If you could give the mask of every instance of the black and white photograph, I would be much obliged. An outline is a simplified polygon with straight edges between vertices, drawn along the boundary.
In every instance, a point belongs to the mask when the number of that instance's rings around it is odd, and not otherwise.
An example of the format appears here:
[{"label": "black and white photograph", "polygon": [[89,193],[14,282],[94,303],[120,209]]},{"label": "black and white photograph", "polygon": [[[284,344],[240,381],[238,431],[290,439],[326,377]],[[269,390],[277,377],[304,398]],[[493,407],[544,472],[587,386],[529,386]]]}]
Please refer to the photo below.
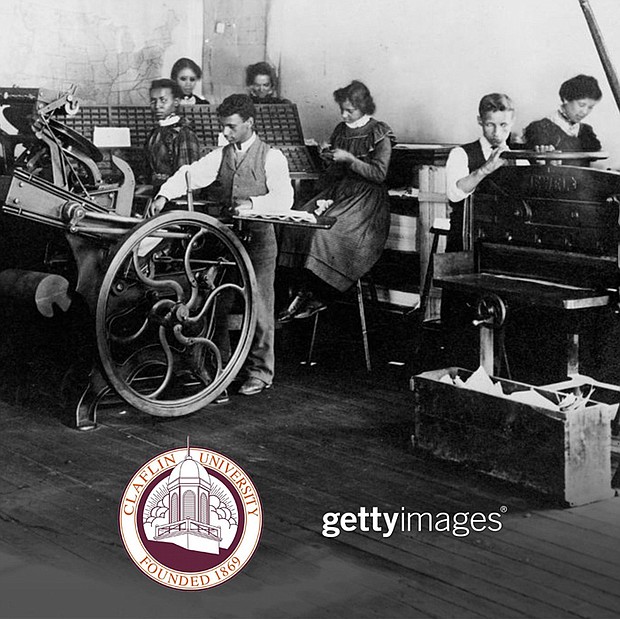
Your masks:
[{"label": "black and white photograph", "polygon": [[620,608],[620,4],[612,0],[2,0],[0,12],[0,619],[376,619],[612,619]]}]

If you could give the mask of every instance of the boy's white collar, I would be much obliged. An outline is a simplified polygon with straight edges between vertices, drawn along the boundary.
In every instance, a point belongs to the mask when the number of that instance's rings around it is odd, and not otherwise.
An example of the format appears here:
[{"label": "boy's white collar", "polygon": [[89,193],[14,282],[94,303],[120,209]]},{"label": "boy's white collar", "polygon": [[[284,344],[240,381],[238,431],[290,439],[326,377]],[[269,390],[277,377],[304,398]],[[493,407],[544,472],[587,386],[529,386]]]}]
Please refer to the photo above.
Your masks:
[{"label": "boy's white collar", "polygon": [[480,137],[480,143],[483,150],[484,151],[490,151],[494,150],[495,147],[489,142],[487,138],[484,135]]},{"label": "boy's white collar", "polygon": [[173,125],[180,121],[180,117],[178,115],[174,114],[166,118],[158,121],[159,125],[159,126],[164,127]]}]

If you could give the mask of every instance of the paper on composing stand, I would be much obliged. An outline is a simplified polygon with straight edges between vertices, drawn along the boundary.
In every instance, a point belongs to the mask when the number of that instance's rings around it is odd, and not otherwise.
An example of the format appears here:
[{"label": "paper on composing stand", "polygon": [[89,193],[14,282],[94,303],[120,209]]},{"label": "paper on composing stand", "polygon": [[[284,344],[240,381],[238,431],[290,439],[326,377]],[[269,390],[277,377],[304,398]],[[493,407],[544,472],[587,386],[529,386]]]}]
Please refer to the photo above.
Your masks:
[{"label": "paper on composing stand", "polygon": [[334,203],[332,199],[326,200],[320,199],[316,201],[316,208],[312,211],[297,210],[277,211],[262,210],[260,211],[244,211],[242,216],[252,218],[260,218],[271,219],[275,221],[287,221],[300,223],[305,222],[317,224],[317,217],[323,215]]},{"label": "paper on composing stand", "polygon": [[247,211],[243,211],[242,216],[245,218],[257,218],[270,219],[276,221],[283,221],[302,222],[317,223],[317,220],[314,214],[306,211],[295,211],[291,210],[287,211],[255,211],[249,210]]},{"label": "paper on composing stand", "polygon": [[104,148],[114,148],[129,147],[131,146],[130,129],[126,127],[94,127],[93,134],[93,142],[97,147]]}]

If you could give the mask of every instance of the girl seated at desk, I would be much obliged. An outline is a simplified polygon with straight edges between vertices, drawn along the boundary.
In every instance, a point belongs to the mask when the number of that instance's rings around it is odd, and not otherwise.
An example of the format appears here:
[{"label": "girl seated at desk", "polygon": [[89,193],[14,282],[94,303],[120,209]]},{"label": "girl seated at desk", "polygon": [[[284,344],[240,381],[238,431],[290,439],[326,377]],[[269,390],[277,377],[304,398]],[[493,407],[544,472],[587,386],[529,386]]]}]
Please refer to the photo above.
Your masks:
[{"label": "girl seated at desk", "polygon": [[[561,103],[558,109],[547,117],[531,123],[524,131],[524,140],[526,149],[544,152],[557,150],[562,151],[594,152],[601,150],[601,144],[590,125],[582,122],[590,113],[603,96],[596,78],[585,75],[578,75],[562,83],[559,92]],[[571,165],[589,166],[589,162],[585,160],[572,160]]]},{"label": "girl seated at desk", "polygon": [[325,189],[301,210],[315,211],[317,200],[334,201],[324,215],[336,217],[337,221],[331,229],[308,229],[288,227],[281,232],[279,266],[295,269],[293,274],[299,281],[298,290],[287,308],[277,317],[280,322],[311,316],[325,307],[325,303],[348,289],[370,270],[379,258],[387,240],[390,223],[389,199],[385,181],[395,138],[389,126],[371,116],[375,110],[375,104],[367,87],[359,81],[354,81],[349,85],[334,92],[334,99],[339,106],[342,119],[332,134],[329,147],[321,154],[328,163],[322,182]]}]

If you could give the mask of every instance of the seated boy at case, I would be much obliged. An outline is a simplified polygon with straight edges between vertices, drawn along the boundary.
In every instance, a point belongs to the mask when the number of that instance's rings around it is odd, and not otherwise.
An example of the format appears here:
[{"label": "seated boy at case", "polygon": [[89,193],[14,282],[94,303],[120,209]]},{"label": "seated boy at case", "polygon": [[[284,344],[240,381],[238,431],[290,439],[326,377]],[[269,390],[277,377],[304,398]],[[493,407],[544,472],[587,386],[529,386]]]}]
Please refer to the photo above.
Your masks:
[{"label": "seated boy at case", "polygon": [[450,218],[450,229],[447,240],[446,252],[463,251],[463,216],[465,199],[472,194],[482,180],[508,162],[500,157],[503,151],[509,150],[508,142],[515,119],[515,110],[511,99],[506,94],[492,93],[483,96],[479,104],[477,121],[482,130],[482,136],[477,140],[452,149],[447,160],[446,169],[447,196],[452,210]]}]

